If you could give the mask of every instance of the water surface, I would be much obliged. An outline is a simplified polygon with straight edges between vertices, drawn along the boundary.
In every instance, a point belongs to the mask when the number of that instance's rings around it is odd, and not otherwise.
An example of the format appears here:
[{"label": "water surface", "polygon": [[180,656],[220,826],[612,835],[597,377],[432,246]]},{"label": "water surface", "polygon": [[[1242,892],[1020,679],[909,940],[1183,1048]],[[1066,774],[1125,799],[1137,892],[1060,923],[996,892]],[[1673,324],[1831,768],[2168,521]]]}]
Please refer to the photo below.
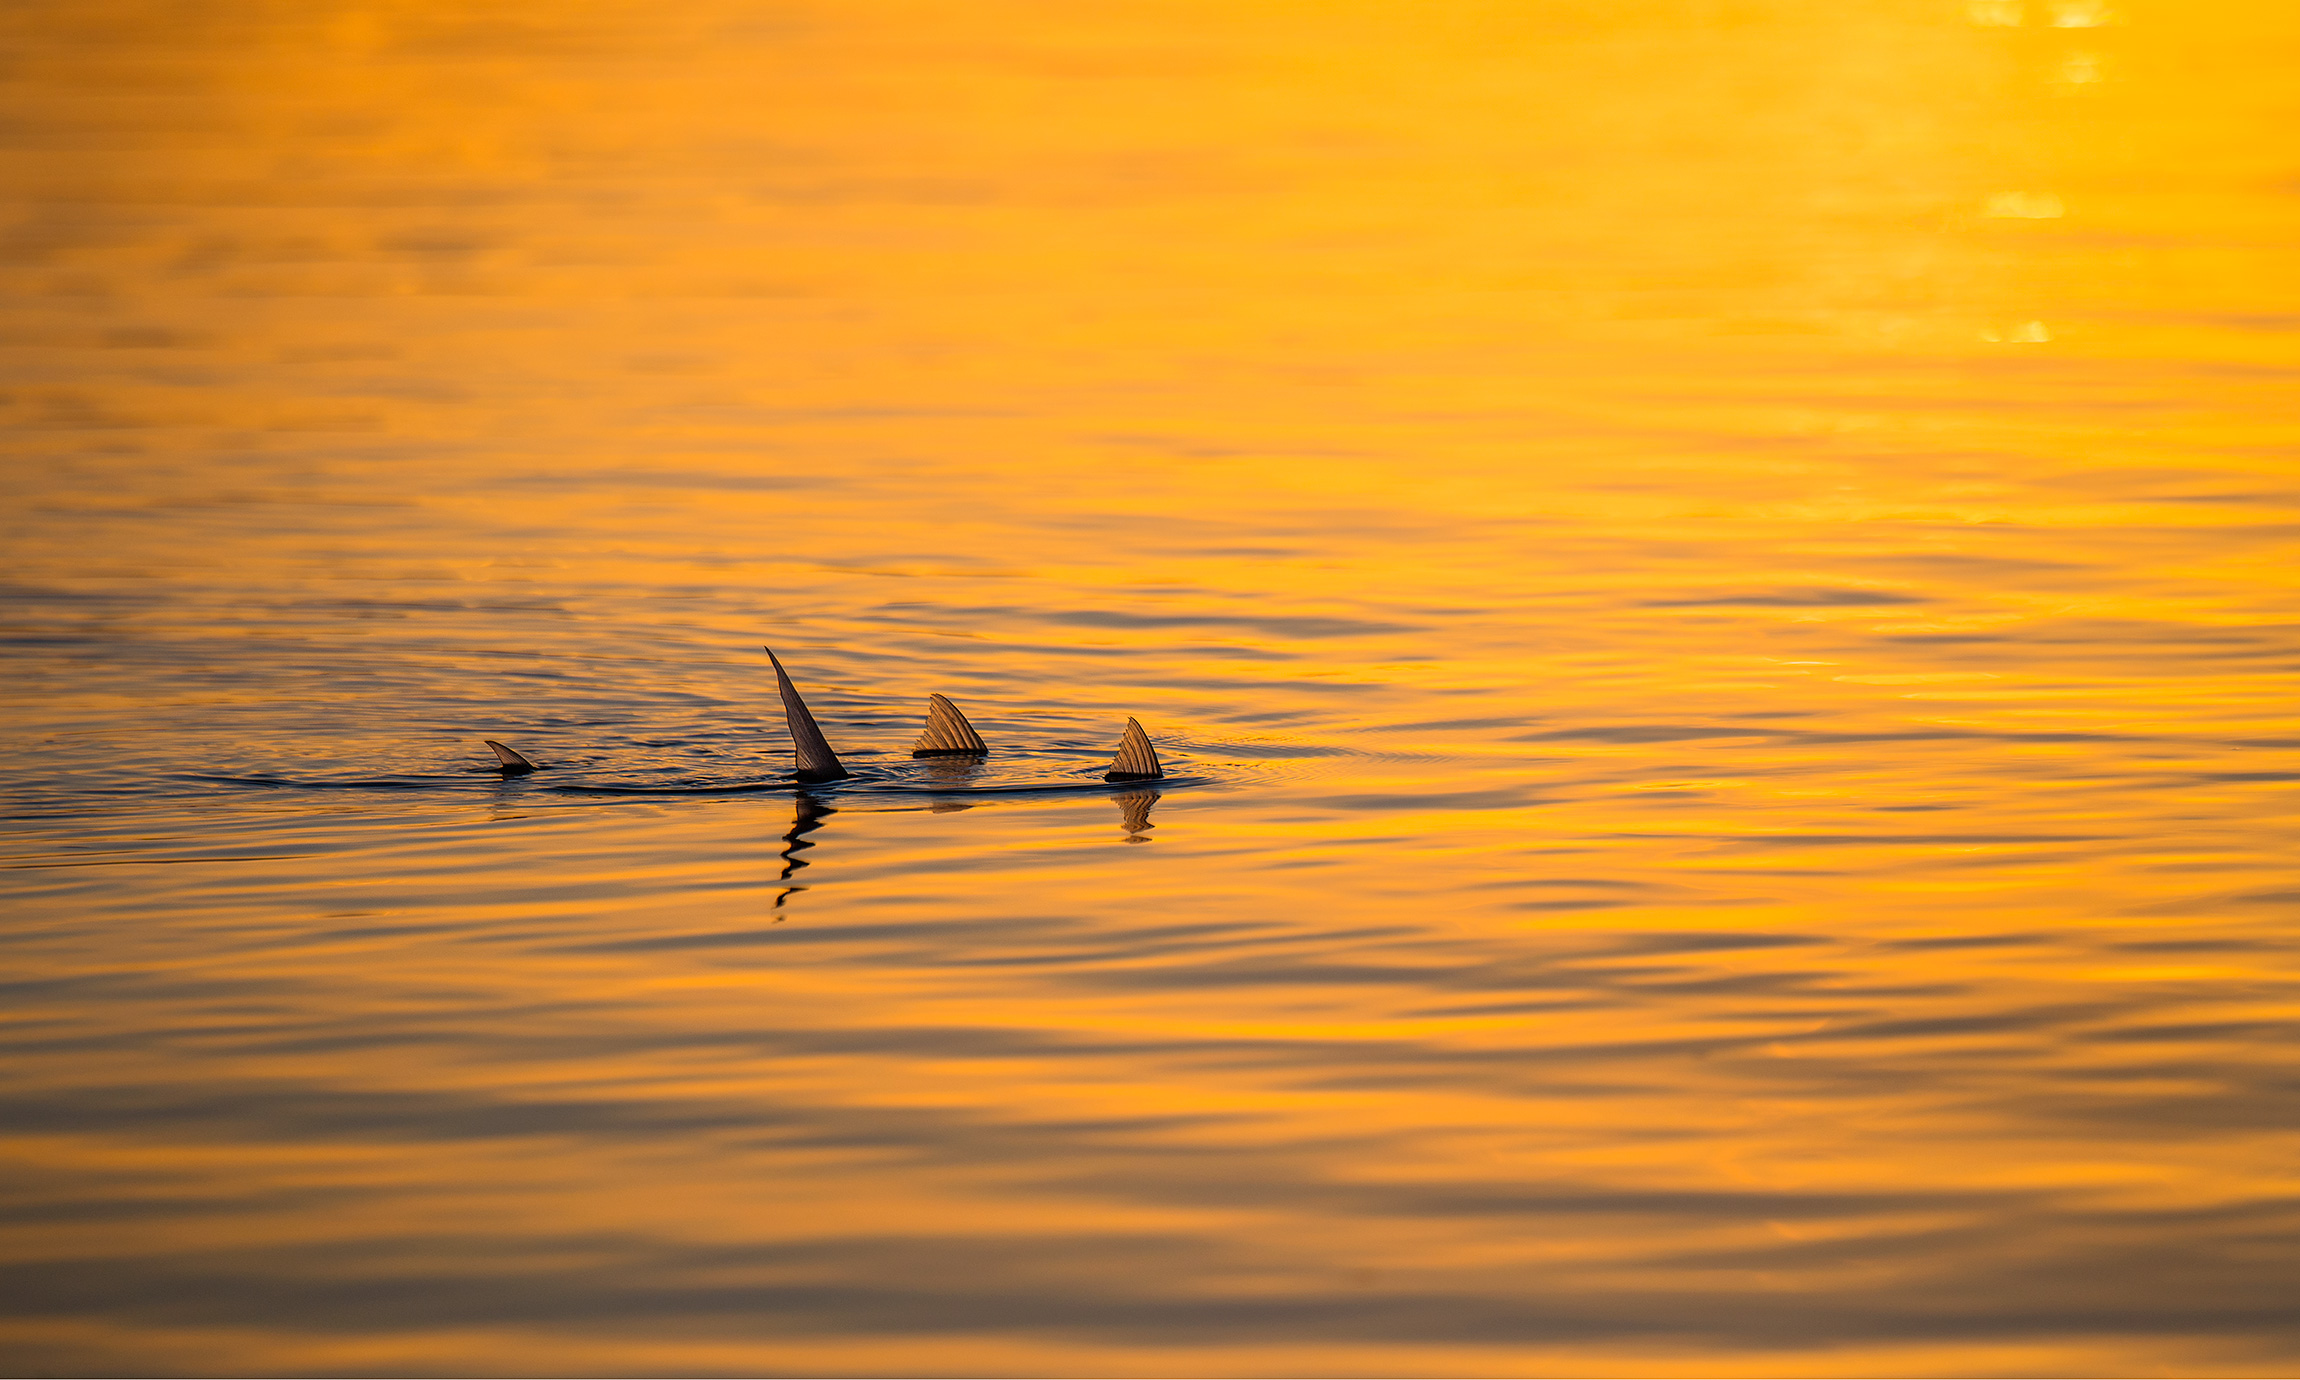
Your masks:
[{"label": "water surface", "polygon": [[[0,1113],[0,1355],[10,1373],[2283,1374],[2300,1364],[2300,883],[2292,864],[2300,340],[2294,12],[2250,3],[1295,5],[175,5],[81,0],[0,16],[8,776]],[[776,647],[859,779],[798,795],[762,643]],[[907,758],[929,691],[952,695],[997,750],[976,771]],[[1152,792],[1099,782],[1127,714],[1149,727],[1174,776]],[[545,769],[505,781],[478,739],[509,740]]]}]

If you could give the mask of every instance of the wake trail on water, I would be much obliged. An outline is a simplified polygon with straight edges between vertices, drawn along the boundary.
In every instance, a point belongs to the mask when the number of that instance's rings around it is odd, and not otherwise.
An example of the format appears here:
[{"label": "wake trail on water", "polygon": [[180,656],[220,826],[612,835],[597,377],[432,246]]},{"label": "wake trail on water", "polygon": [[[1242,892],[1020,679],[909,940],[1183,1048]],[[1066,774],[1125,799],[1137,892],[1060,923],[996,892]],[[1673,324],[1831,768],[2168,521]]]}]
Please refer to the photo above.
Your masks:
[{"label": "wake trail on water", "polygon": [[[1054,799],[1111,795],[1120,783],[1105,783],[1098,774],[1091,780],[946,784],[878,777],[866,767],[834,783],[806,782],[791,778],[727,783],[669,782],[559,782],[476,773],[416,778],[394,777],[312,780],[270,775],[178,774],[170,779],[270,791],[305,792],[431,792],[471,794],[484,787],[489,795],[500,795],[506,787],[522,794],[620,798],[666,797],[701,798],[771,794],[801,794],[823,798],[866,799],[873,796],[982,800]],[[1194,774],[1163,777],[1156,784],[1160,791],[1217,785],[1215,777]]]}]

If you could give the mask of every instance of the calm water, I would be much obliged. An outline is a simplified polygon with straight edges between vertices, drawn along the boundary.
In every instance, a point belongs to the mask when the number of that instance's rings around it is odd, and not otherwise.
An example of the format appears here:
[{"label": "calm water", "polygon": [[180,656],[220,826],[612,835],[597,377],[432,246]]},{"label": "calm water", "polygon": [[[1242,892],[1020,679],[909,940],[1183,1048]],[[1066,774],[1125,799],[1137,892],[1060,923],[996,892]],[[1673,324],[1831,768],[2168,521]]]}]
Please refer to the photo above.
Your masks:
[{"label": "calm water", "polygon": [[[290,4],[75,0],[0,15],[7,676],[0,1367],[11,1373],[2289,1374],[2300,1362],[2300,883],[2293,866],[2300,507],[2300,10],[2265,3],[1733,0],[1463,4]],[[797,798],[763,642],[782,654],[859,778]],[[908,759],[928,691],[955,697],[997,750],[977,773]],[[1128,797],[1098,780],[1127,714],[1149,726],[1174,776]],[[479,738],[510,740],[547,769],[502,781]]]}]

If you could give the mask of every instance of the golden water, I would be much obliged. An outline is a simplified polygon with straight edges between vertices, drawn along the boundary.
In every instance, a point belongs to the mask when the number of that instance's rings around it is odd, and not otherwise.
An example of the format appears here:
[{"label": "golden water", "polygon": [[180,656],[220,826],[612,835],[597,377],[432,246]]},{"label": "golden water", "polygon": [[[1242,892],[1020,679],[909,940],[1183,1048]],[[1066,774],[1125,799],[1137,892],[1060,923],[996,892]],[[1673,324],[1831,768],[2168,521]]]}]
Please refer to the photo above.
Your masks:
[{"label": "golden water", "polygon": [[[8,660],[0,1363],[11,1373],[2287,1373],[2300,1364],[2300,886],[2293,874],[2300,331],[2300,9],[2210,0],[1545,0],[1531,4],[273,3],[30,2],[0,14]],[[794,800],[786,744],[761,642],[781,652],[859,779]],[[951,694],[998,750],[975,777],[906,757],[929,691]],[[1147,724],[1174,774],[1153,802],[1099,784],[1125,715]],[[510,740],[547,769],[500,781],[478,738]]]}]

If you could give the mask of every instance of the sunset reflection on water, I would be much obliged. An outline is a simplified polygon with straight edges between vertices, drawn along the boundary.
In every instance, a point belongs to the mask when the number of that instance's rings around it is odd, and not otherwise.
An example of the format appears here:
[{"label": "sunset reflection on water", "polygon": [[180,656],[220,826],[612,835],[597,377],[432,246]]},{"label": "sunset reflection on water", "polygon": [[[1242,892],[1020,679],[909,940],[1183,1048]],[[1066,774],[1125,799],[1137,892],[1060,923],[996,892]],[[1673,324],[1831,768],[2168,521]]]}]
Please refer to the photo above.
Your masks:
[{"label": "sunset reflection on water", "polygon": [[[2282,6],[2026,0],[1477,5],[169,5],[96,0],[0,14],[9,653],[0,1364],[8,1373],[2279,1374],[2300,1363],[2294,670],[2299,15]],[[769,642],[858,778],[793,793]],[[981,764],[908,757],[930,691],[953,697],[994,749]],[[1101,782],[1127,715],[1154,735],[1167,781]],[[510,742],[543,770],[502,778],[480,739]]]}]

